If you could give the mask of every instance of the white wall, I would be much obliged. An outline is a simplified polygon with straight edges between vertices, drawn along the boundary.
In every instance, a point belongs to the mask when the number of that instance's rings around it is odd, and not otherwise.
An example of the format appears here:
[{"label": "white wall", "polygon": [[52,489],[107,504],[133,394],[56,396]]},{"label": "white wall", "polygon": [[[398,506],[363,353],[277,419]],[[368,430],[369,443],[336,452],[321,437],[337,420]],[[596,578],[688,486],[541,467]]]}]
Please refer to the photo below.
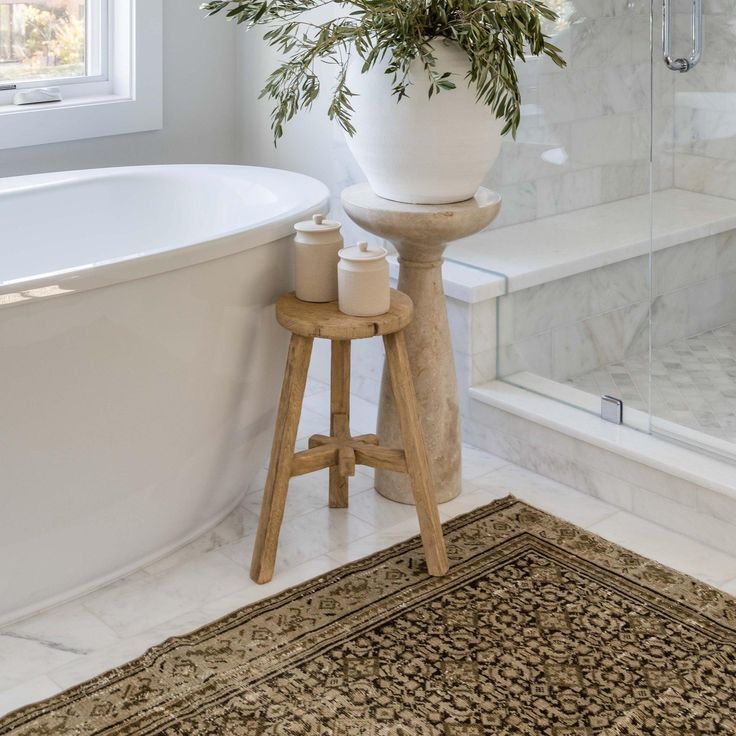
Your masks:
[{"label": "white wall", "polygon": [[235,89],[236,85],[236,28],[219,17],[207,19],[199,8],[200,0],[164,0],[164,129],[157,131],[0,151],[0,177],[49,171],[121,165],[155,163],[200,162],[234,163],[237,157]]},{"label": "white wall", "polygon": [[275,148],[270,125],[271,101],[257,99],[268,75],[278,64],[278,55],[263,43],[257,30],[246,32],[242,26],[238,31],[238,80],[238,162],[247,164],[266,166],[293,170],[316,178],[328,185],[331,195],[331,216],[342,221],[345,240],[353,243],[359,239],[371,237],[352,223],[342,210],[339,200],[340,191],[353,183],[364,181],[364,176],[347,148],[342,130],[327,119],[327,109],[329,102],[330,69],[322,69],[323,92],[311,110],[302,112],[285,126],[285,134]]}]

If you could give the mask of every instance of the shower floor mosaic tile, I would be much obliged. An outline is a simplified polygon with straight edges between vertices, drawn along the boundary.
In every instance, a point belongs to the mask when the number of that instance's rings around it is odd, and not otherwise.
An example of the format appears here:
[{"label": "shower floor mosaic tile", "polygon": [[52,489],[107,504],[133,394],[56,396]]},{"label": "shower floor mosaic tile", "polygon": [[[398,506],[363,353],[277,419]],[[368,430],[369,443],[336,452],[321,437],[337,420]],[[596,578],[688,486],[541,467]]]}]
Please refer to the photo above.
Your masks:
[{"label": "shower floor mosaic tile", "polygon": [[[141,655],[148,648],[172,636],[183,635],[230,612],[414,536],[418,531],[414,507],[392,503],[374,492],[371,474],[363,472],[351,482],[350,509],[327,509],[326,475],[294,479],[300,485],[289,496],[274,580],[261,587],[249,580],[248,571],[265,473],[263,469],[239,505],[219,526],[180,550],[112,584],[30,618],[0,628],[0,714],[53,695]],[[466,446],[463,458],[463,494],[439,509],[444,522],[510,494],[536,507],[620,545],[736,595],[736,558],[492,455]],[[328,420],[329,388],[312,381],[300,426],[299,443],[302,447],[310,434],[323,431]],[[352,404],[352,421],[355,432],[368,432],[375,426],[377,406],[354,397]]]},{"label": "shower floor mosaic tile", "polygon": [[[736,322],[714,330],[676,341],[655,349],[652,356],[652,407],[654,415],[719,438],[736,442]],[[568,383],[581,390],[598,395],[611,394],[620,398],[631,408],[647,411],[649,391],[648,360],[646,356],[637,356],[623,362],[615,363],[571,379]]]}]

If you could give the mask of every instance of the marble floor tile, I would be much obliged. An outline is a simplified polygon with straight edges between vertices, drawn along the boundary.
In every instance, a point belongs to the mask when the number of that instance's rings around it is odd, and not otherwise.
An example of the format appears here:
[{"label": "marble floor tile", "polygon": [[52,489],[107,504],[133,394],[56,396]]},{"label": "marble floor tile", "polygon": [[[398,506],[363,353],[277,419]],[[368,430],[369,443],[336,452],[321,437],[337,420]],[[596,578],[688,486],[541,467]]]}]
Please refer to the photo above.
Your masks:
[{"label": "marble floor tile", "polygon": [[[102,649],[85,657],[80,657],[64,666],[51,668],[46,675],[63,690],[83,682],[111,669],[118,667],[142,655],[147,649],[165,640],[166,636],[162,636],[157,628],[153,627],[145,631],[122,640],[113,646]],[[32,702],[34,698],[30,698],[28,702]]]},{"label": "marble floor tile", "polygon": [[689,538],[625,511],[618,512],[590,526],[591,531],[621,546],[699,579],[709,584],[720,587],[730,580],[736,577],[736,557],[714,549],[696,540]]},{"label": "marble floor tile", "polygon": [[72,601],[5,627],[0,636],[13,636],[30,641],[35,641],[47,648],[73,654],[85,655],[91,652],[111,645],[119,641],[118,635],[97,616],[84,607],[80,601]]},{"label": "marble floor tile", "polygon": [[340,565],[355,561],[381,551],[406,540],[417,534],[418,526],[407,524],[396,525],[385,531],[377,532],[347,543],[329,553],[329,557]]},{"label": "marble floor tile", "polygon": [[56,648],[34,638],[14,634],[4,629],[0,633],[0,690],[14,687],[24,681],[34,679],[46,673],[50,670],[78,659],[82,656],[79,652]]},{"label": "marble floor tile", "polygon": [[316,379],[310,375],[308,379],[307,384],[305,390],[305,398],[325,391],[329,390],[330,386]]},{"label": "marble floor tile", "polygon": [[[323,555],[353,539],[357,539],[375,531],[375,527],[344,509],[330,509],[326,505],[322,508],[311,511],[291,519],[285,519],[280,533],[276,567],[279,573],[311,559]],[[256,534],[249,534],[239,541],[222,548],[222,553],[238,564],[249,565]]]},{"label": "marble floor tile", "polygon": [[85,608],[100,619],[122,639],[138,634],[178,615],[187,605],[187,597],[170,593],[159,588],[157,578],[144,572],[139,572],[89,594],[80,599]]},{"label": "marble floor tile", "polygon": [[378,406],[359,397],[352,396],[351,401],[351,416],[350,423],[353,434],[364,434],[375,433],[377,425]]},{"label": "marble floor tile", "polygon": [[562,484],[515,465],[508,465],[472,481],[481,489],[487,489],[500,496],[512,495],[542,510],[555,515],[565,520],[586,528],[614,514],[618,509],[607,503]]},{"label": "marble floor tile", "polygon": [[195,609],[210,601],[236,592],[241,589],[248,576],[249,559],[234,560],[217,549],[189,560],[182,564],[155,575],[152,582],[158,592],[186,602],[185,610]]},{"label": "marble floor tile", "polygon": [[[297,434],[297,438],[302,441],[297,449],[301,449],[302,446],[306,446],[303,441],[315,434],[329,434],[329,419],[327,415],[323,415],[311,410],[305,405],[302,411]],[[317,394],[316,397],[320,396],[322,394]]]},{"label": "marble floor tile", "polygon": [[323,418],[327,418],[330,402],[330,387],[322,383],[323,388],[320,390],[313,390],[310,392],[305,392],[305,397],[302,405],[304,410],[308,410]]},{"label": "marble floor tile", "polygon": [[[299,430],[299,437],[303,436],[307,427],[311,430],[316,426],[317,430],[308,433],[329,434],[329,418],[330,392],[328,387],[326,390],[306,396],[303,405],[303,415]],[[375,433],[377,420],[377,406],[357,396],[352,396],[350,404],[350,422],[352,433],[357,434]]]},{"label": "marble floor tile", "polygon": [[728,581],[719,586],[726,592],[735,597],[736,597],[736,578]]},{"label": "marble floor tile", "polygon": [[228,596],[210,601],[199,610],[202,614],[202,625],[217,619],[261,599],[274,595],[288,588],[318,577],[336,567],[334,558],[330,555],[322,555],[285,570],[279,570],[271,582],[261,585],[256,584],[247,577],[238,591]]},{"label": "marble floor tile", "polygon": [[498,469],[508,464],[507,460],[490,454],[465,443],[462,448],[462,477],[466,480],[472,480],[486,474],[490,471]]},{"label": "marble floor tile", "polygon": [[31,702],[45,699],[61,692],[63,688],[46,675],[42,675],[7,689],[0,690],[0,714],[8,713]]},{"label": "marble floor tile", "polygon": [[192,559],[218,549],[242,538],[248,534],[254,533],[257,528],[262,486],[261,490],[246,494],[240,504],[221,522],[213,529],[180,549],[146,566],[144,570],[150,574],[155,575],[168,569],[183,565]]},{"label": "marble floor tile", "polygon": [[350,512],[376,529],[380,530],[385,529],[398,523],[416,519],[416,508],[412,505],[400,504],[386,498],[371,488],[350,498]]},{"label": "marble floor tile", "polygon": [[443,520],[448,520],[465,513],[472,511],[493,501],[508,495],[507,491],[500,483],[498,486],[490,485],[479,485],[476,483],[466,483],[463,487],[463,492],[456,498],[444,504],[440,508],[440,513]]},{"label": "marble floor tile", "polygon": [[[293,518],[302,514],[325,507],[329,496],[328,486],[329,480],[329,470],[325,470],[293,478],[290,483],[284,516],[285,519]],[[263,488],[259,491],[247,494],[243,501],[242,506],[255,518],[255,523],[251,529],[240,535],[241,537],[250,532],[255,532],[263,495]],[[365,491],[373,486],[373,481],[371,476],[361,473],[356,473],[355,477],[350,479],[350,498]]]},{"label": "marble floor tile", "polygon": [[193,631],[216,618],[208,613],[202,607],[190,610],[182,610],[178,615],[134,635],[120,640],[112,646],[103,648],[87,656],[81,657],[67,664],[53,669],[48,673],[48,677],[63,689],[68,688],[106,671],[119,666],[143,654],[151,647],[162,642],[171,637],[184,635]]}]

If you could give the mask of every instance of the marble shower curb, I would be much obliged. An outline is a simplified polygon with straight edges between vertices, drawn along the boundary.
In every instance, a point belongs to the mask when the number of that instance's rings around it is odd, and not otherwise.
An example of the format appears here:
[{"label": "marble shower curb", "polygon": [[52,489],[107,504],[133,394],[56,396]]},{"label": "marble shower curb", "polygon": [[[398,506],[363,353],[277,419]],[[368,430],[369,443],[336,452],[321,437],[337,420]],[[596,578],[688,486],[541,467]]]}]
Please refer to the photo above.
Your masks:
[{"label": "marble shower curb", "polygon": [[469,420],[465,423],[467,440],[482,449],[661,525],[731,554],[736,554],[736,470],[732,464],[706,456],[628,427],[605,423],[594,415],[499,381],[471,389]]}]

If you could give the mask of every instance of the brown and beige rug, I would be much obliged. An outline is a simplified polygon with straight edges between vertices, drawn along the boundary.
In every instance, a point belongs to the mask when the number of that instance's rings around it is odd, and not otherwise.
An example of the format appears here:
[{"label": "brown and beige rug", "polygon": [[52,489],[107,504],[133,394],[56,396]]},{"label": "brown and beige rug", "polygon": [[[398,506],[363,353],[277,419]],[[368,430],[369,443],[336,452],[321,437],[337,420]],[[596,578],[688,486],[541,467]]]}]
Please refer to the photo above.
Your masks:
[{"label": "brown and beige rug", "polygon": [[53,698],[0,719],[0,734],[18,736],[109,734],[220,736],[302,735],[317,736],[539,736],[595,736],[736,734],[736,600],[508,497],[445,525],[453,567],[448,577],[439,580],[426,575],[419,542],[414,539],[241,610],[190,635],[162,643],[137,660]]}]

